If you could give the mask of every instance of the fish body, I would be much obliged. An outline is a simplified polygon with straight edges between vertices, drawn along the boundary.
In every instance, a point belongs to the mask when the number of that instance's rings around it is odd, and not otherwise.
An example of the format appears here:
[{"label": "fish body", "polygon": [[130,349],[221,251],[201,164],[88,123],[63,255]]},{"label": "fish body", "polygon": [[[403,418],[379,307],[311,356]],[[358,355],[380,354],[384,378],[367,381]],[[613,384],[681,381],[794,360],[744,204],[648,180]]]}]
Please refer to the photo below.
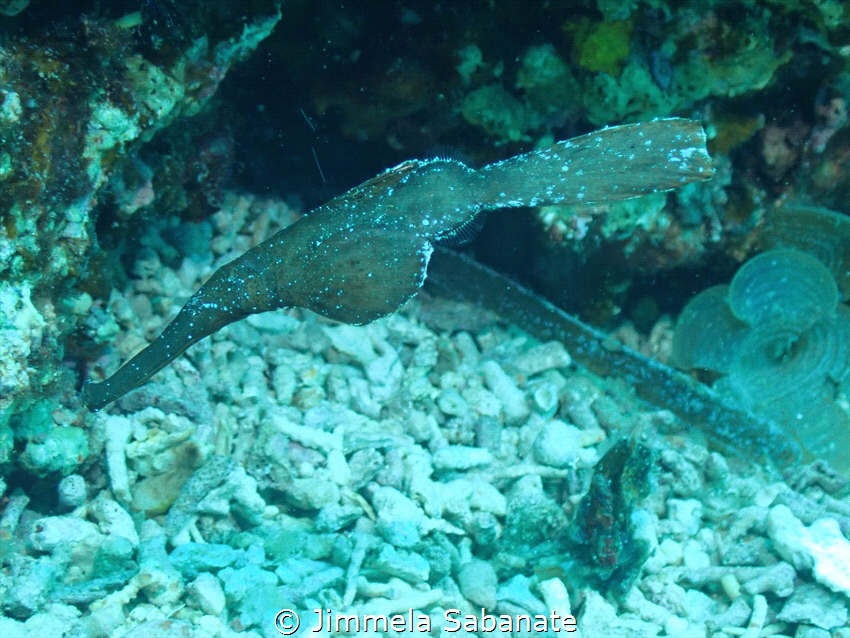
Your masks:
[{"label": "fish body", "polygon": [[711,177],[713,173],[701,125],[685,119],[669,119],[609,128],[474,169],[454,159],[410,160],[388,170],[318,208],[228,264],[217,270],[189,301],[158,338],[104,382],[84,384],[83,400],[90,409],[97,410],[143,383],[197,341],[248,315],[286,307],[303,307],[344,323],[364,324],[394,312],[417,292],[423,283],[434,242],[450,237],[485,209],[582,203],[630,198]]}]

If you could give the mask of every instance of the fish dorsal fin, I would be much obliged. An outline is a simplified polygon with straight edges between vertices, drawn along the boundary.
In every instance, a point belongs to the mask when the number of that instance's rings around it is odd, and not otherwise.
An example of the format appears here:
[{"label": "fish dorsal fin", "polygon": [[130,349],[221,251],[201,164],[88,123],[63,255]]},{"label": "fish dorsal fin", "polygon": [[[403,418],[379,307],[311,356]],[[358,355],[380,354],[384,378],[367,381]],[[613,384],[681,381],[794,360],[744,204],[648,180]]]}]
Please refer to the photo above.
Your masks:
[{"label": "fish dorsal fin", "polygon": [[332,200],[325,205],[330,208],[340,205],[350,208],[378,197],[388,195],[408,175],[427,162],[413,159],[407,160],[396,166],[386,170],[380,174],[370,179]]}]

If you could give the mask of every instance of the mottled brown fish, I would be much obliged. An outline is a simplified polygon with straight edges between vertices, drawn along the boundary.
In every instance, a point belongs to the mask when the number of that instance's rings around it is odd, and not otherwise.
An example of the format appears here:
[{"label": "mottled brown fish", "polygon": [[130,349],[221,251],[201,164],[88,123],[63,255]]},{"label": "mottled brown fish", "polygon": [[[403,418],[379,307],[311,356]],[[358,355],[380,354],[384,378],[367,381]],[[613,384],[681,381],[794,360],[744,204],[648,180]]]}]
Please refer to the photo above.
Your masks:
[{"label": "mottled brown fish", "polygon": [[97,410],[142,384],[197,341],[251,314],[287,307],[303,307],[344,323],[364,324],[394,312],[417,292],[424,282],[433,242],[452,237],[484,209],[583,203],[625,199],[668,189],[713,176],[712,164],[706,150],[704,132],[698,123],[682,119],[667,119],[604,129],[474,170],[453,159],[404,162],[327,203],[215,272],[157,339],[104,382],[84,384],[83,399],[90,409]]}]

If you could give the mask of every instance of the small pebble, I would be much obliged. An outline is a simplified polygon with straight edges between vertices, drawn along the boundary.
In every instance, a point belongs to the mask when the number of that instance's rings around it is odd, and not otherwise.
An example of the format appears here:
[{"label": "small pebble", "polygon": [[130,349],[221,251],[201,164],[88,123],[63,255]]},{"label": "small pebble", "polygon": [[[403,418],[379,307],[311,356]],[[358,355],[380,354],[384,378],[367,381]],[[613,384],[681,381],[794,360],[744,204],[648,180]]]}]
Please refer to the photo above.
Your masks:
[{"label": "small pebble", "polygon": [[741,586],[737,578],[732,574],[727,574],[720,578],[720,583],[725,593],[730,600],[731,601],[735,600],[741,594]]},{"label": "small pebble", "polygon": [[676,499],[669,499],[667,503],[669,514],[669,518],[679,522],[683,527],[688,536],[694,536],[700,529],[702,518],[702,502],[696,499],[688,499],[684,500]]},{"label": "small pebble", "polygon": [[198,575],[196,579],[187,586],[190,601],[193,601],[197,607],[207,614],[217,616],[223,612],[226,604],[224,591],[219,580],[214,575],[205,572]]},{"label": "small pebble", "polygon": [[839,627],[846,626],[848,619],[848,609],[843,597],[830,591],[819,585],[809,583],[798,586],[785,603],[777,617],[778,620],[793,623],[801,623],[829,630]]},{"label": "small pebble", "polygon": [[195,574],[202,572],[214,571],[235,564],[243,552],[224,544],[212,543],[198,543],[190,542],[176,547],[168,557],[172,566],[183,574]]},{"label": "small pebble", "polygon": [[797,569],[811,569],[814,579],[836,592],[850,596],[850,562],[847,558],[850,554],[850,542],[842,534],[835,519],[818,519],[807,528],[785,505],[777,505],[771,508],[767,520],[768,534],[773,541],[777,552]]},{"label": "small pebble", "polygon": [[469,409],[469,405],[456,389],[450,387],[441,391],[437,401],[437,405],[444,414],[451,416],[459,416],[468,413]]},{"label": "small pebble", "polygon": [[323,331],[329,338],[334,348],[352,358],[362,366],[365,366],[378,357],[373,347],[371,337],[368,332],[356,326],[344,324],[329,326],[323,326]]},{"label": "small pebble", "polygon": [[490,451],[484,448],[464,446],[446,446],[436,451],[433,457],[433,464],[435,469],[450,470],[467,470],[475,467],[486,466],[492,463],[493,457]]},{"label": "small pebble", "polygon": [[511,424],[518,424],[526,420],[530,413],[524,393],[517,386],[513,379],[507,375],[498,363],[492,360],[484,362],[481,368],[488,387],[501,401],[504,410],[506,423]]},{"label": "small pebble", "polygon": [[473,337],[467,331],[461,331],[451,338],[460,357],[460,362],[462,366],[471,368],[477,366],[480,355],[480,353]]},{"label": "small pebble", "polygon": [[680,636],[684,635],[690,625],[687,620],[678,616],[672,615],[666,619],[664,626],[667,635],[672,636]]},{"label": "small pebble", "polygon": [[782,598],[789,596],[794,590],[794,583],[797,576],[796,572],[792,566],[786,562],[782,561],[775,565],[765,568],[761,575],[746,581],[742,589],[748,594],[753,595],[767,592],[771,592]]},{"label": "small pebble", "polygon": [[101,533],[114,537],[121,537],[127,539],[133,547],[138,546],[139,538],[134,521],[128,512],[115,501],[107,498],[103,492],[91,503],[90,513],[97,519]]},{"label": "small pebble", "polygon": [[498,397],[492,392],[477,384],[472,384],[461,392],[464,399],[469,405],[474,412],[483,417],[490,417],[495,419],[499,419],[502,413],[502,404]]},{"label": "small pebble", "polygon": [[498,452],[501,445],[502,425],[498,419],[488,416],[480,416],[475,423],[475,442],[477,447],[488,449],[492,453]]},{"label": "small pebble", "polygon": [[550,578],[539,583],[538,587],[543,597],[548,609],[554,611],[561,616],[566,616],[571,615],[571,607],[569,595],[563,581],[559,578]]},{"label": "small pebble", "polygon": [[544,418],[551,418],[556,414],[559,403],[559,396],[558,389],[552,382],[545,381],[534,385],[531,394],[534,410]]},{"label": "small pebble", "polygon": [[421,555],[412,551],[398,550],[386,543],[372,564],[374,568],[389,576],[395,576],[407,582],[414,584],[427,582],[430,570],[429,562]]},{"label": "small pebble", "polygon": [[551,420],[544,423],[533,444],[534,459],[540,464],[558,468],[564,468],[576,463],[581,452],[581,430],[560,420]]},{"label": "small pebble", "polygon": [[498,586],[497,596],[499,603],[508,602],[513,604],[532,614],[547,614],[546,605],[530,591],[530,587],[531,579],[521,574],[517,574],[505,582]]},{"label": "small pebble", "polygon": [[60,546],[65,547],[72,546],[78,543],[96,538],[100,535],[97,526],[92,523],[79,518],[67,516],[57,516],[38,519],[33,525],[29,540],[34,549],[41,551],[52,551]]},{"label": "small pebble", "polygon": [[814,627],[803,625],[799,625],[794,637],[795,638],[838,638],[838,634],[833,634],[827,630],[818,627]]},{"label": "small pebble", "polygon": [[340,489],[334,482],[319,478],[297,478],[292,480],[286,491],[286,499],[298,507],[305,509],[320,509],[324,506],[337,503],[340,498]]},{"label": "small pebble", "polygon": [[462,565],[458,572],[457,582],[463,596],[474,605],[490,609],[494,608],[497,601],[496,597],[498,583],[498,579],[494,569],[490,563],[476,558],[474,558]]},{"label": "small pebble", "polygon": [[514,366],[528,378],[549,369],[570,367],[572,359],[561,342],[553,341],[535,346],[522,354],[513,361]]},{"label": "small pebble", "polygon": [[665,538],[659,545],[659,551],[664,557],[667,565],[676,565],[682,562],[683,556],[683,548],[682,544],[670,538]]},{"label": "small pebble", "polygon": [[154,635],[160,638],[183,638],[194,634],[193,627],[189,622],[184,620],[165,619],[163,620],[149,620],[137,625],[132,629],[124,634],[122,638],[149,638]]},{"label": "small pebble", "polygon": [[315,527],[318,532],[336,532],[354,522],[362,513],[362,508],[352,504],[340,504],[334,503],[323,506],[315,518]]},{"label": "small pebble", "polygon": [[423,511],[416,503],[396,489],[391,487],[379,487],[372,493],[372,505],[377,511],[378,515],[375,529],[387,542],[396,547],[412,547],[419,543],[421,536],[420,528],[424,525],[426,517]]},{"label": "small pebble", "polygon": [[87,495],[86,488],[85,479],[81,476],[77,474],[70,474],[62,479],[58,485],[58,492],[59,502],[62,507],[69,509],[75,508],[84,503]]},{"label": "small pebble", "polygon": [[683,562],[686,568],[692,571],[707,568],[712,564],[709,556],[702,548],[699,542],[694,540],[690,540],[685,543],[683,550]]}]

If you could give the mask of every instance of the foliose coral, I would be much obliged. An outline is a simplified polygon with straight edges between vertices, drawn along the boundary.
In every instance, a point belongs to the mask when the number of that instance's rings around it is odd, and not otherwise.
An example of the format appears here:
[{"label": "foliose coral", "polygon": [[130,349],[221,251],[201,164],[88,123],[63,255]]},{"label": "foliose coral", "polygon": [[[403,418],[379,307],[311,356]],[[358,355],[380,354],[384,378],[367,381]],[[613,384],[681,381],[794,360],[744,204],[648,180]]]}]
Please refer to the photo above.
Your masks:
[{"label": "foliose coral", "polygon": [[682,312],[674,333],[672,357],[674,363],[685,369],[707,369],[725,376],[714,384],[715,388],[735,398],[754,412],[768,415],[783,425],[814,457],[826,459],[843,472],[850,472],[850,418],[838,399],[850,389],[850,309],[839,301],[839,291],[832,273],[814,256],[796,249],[772,249],[750,260],[738,271],[729,285],[709,288],[695,297]]}]

